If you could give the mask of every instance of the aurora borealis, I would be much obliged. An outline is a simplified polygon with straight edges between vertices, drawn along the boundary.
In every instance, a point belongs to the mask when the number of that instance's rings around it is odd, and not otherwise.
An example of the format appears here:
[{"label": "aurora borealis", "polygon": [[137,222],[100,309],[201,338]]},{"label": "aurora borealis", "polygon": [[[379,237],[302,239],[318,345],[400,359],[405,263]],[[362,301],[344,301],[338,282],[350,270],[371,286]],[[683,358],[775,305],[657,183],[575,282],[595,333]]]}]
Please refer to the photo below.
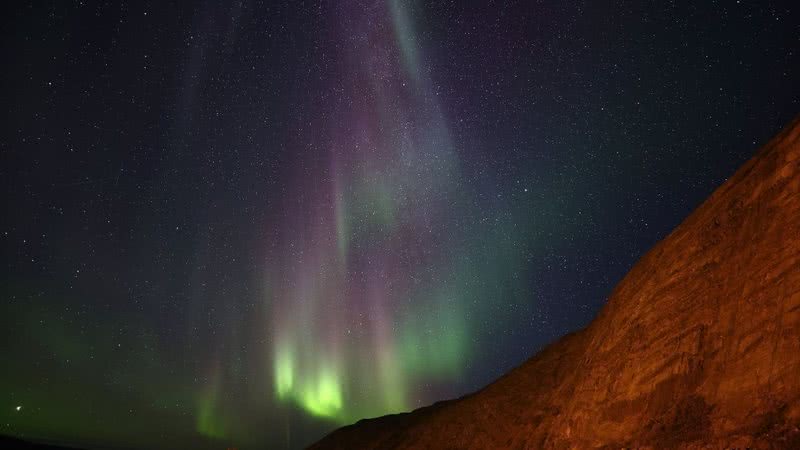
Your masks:
[{"label": "aurora borealis", "polygon": [[[280,264],[268,267],[266,278],[272,305],[272,345],[275,388],[279,399],[293,401],[312,414],[347,423],[365,417],[407,410],[420,401],[420,384],[450,381],[461,373],[469,356],[470,316],[476,314],[485,293],[479,288],[490,283],[507,284],[512,279],[484,279],[480,262],[462,264],[471,258],[476,235],[492,232],[490,227],[458,225],[463,212],[475,206],[468,204],[469,188],[459,180],[459,160],[430,80],[420,66],[414,26],[405,5],[390,1],[385,9],[379,6],[362,11],[344,3],[336,12],[343,29],[331,31],[348,35],[330,70],[340,83],[321,107],[324,120],[299,134],[313,137],[301,144],[313,150],[314,161],[301,160],[302,173],[295,175],[281,221],[278,242],[283,243],[267,258]],[[518,258],[510,257],[511,270],[519,270]],[[502,242],[494,242],[497,252],[504,251]]]},{"label": "aurora borealis", "polygon": [[587,2],[467,2],[400,0],[311,1],[61,2],[4,5],[2,99],[7,111],[1,141],[5,212],[0,219],[0,246],[4,258],[0,312],[0,434],[91,448],[302,448],[337,427],[363,418],[405,411],[472,392],[512,368],[556,338],[586,325],[630,266],[798,111],[797,8],[790,2],[640,5]]}]

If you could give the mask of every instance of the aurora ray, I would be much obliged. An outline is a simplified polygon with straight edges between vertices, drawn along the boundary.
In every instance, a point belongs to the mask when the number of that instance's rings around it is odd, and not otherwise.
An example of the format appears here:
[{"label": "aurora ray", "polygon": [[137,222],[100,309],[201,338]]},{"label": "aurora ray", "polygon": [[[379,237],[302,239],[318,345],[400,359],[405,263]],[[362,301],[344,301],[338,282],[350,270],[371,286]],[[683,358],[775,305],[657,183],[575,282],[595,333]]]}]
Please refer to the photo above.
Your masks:
[{"label": "aurora ray", "polygon": [[325,162],[300,161],[297,166],[311,168],[297,177],[291,201],[287,203],[282,241],[289,244],[269,256],[268,278],[276,283],[271,287],[274,388],[277,399],[296,403],[310,413],[345,423],[364,417],[409,410],[423,399],[417,386],[457,379],[469,355],[467,342],[474,333],[469,324],[469,314],[479,313],[469,306],[479,303],[471,294],[461,261],[468,251],[465,243],[471,230],[459,227],[464,233],[451,233],[468,204],[459,180],[458,156],[427,74],[422,70],[413,23],[404,2],[377,2],[364,10],[343,2],[335,18],[346,21],[340,32],[348,37],[335,58],[344,62],[340,71],[326,75],[339,83],[329,100],[329,119],[312,125],[325,130],[306,130],[310,136],[335,136],[332,140],[311,141],[303,154]]}]

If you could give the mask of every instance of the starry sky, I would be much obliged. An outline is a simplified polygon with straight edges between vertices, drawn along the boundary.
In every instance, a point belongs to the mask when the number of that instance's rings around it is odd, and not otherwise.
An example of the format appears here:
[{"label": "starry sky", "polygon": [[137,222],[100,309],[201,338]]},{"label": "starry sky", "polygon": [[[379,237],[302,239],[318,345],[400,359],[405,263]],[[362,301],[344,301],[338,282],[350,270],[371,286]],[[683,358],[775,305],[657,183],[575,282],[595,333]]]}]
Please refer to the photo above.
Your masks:
[{"label": "starry sky", "polygon": [[335,428],[363,418],[404,411],[474,391],[520,363],[552,341],[589,323],[631,264],[677,224],[800,110],[800,9],[794,2],[708,1],[424,1],[420,0],[121,2],[83,0],[3,3],[0,144],[4,211],[0,218],[2,258],[0,316],[0,434],[88,447],[135,448],[300,448]]}]

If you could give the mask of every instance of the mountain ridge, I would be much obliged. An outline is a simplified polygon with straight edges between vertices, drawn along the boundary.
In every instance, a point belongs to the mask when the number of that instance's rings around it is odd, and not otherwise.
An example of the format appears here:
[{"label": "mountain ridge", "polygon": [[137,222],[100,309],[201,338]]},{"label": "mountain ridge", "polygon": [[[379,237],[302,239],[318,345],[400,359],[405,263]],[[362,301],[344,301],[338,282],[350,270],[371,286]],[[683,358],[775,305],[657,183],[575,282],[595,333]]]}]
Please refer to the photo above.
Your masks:
[{"label": "mountain ridge", "polygon": [[365,420],[333,432],[309,448],[651,448],[800,448],[800,320],[800,116],[762,148],[714,192],[665,238],[652,247],[619,282],[596,318],[582,330],[564,336],[484,388],[459,399],[442,402],[408,413]]}]

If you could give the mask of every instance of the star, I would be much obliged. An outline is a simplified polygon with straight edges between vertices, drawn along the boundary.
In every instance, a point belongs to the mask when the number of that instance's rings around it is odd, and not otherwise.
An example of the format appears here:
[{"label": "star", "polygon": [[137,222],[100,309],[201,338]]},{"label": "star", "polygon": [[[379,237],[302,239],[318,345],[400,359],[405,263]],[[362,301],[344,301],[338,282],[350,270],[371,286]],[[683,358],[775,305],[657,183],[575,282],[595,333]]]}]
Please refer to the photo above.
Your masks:
[{"label": "star", "polygon": [[23,406],[16,406],[16,411],[20,411],[22,407]]}]

